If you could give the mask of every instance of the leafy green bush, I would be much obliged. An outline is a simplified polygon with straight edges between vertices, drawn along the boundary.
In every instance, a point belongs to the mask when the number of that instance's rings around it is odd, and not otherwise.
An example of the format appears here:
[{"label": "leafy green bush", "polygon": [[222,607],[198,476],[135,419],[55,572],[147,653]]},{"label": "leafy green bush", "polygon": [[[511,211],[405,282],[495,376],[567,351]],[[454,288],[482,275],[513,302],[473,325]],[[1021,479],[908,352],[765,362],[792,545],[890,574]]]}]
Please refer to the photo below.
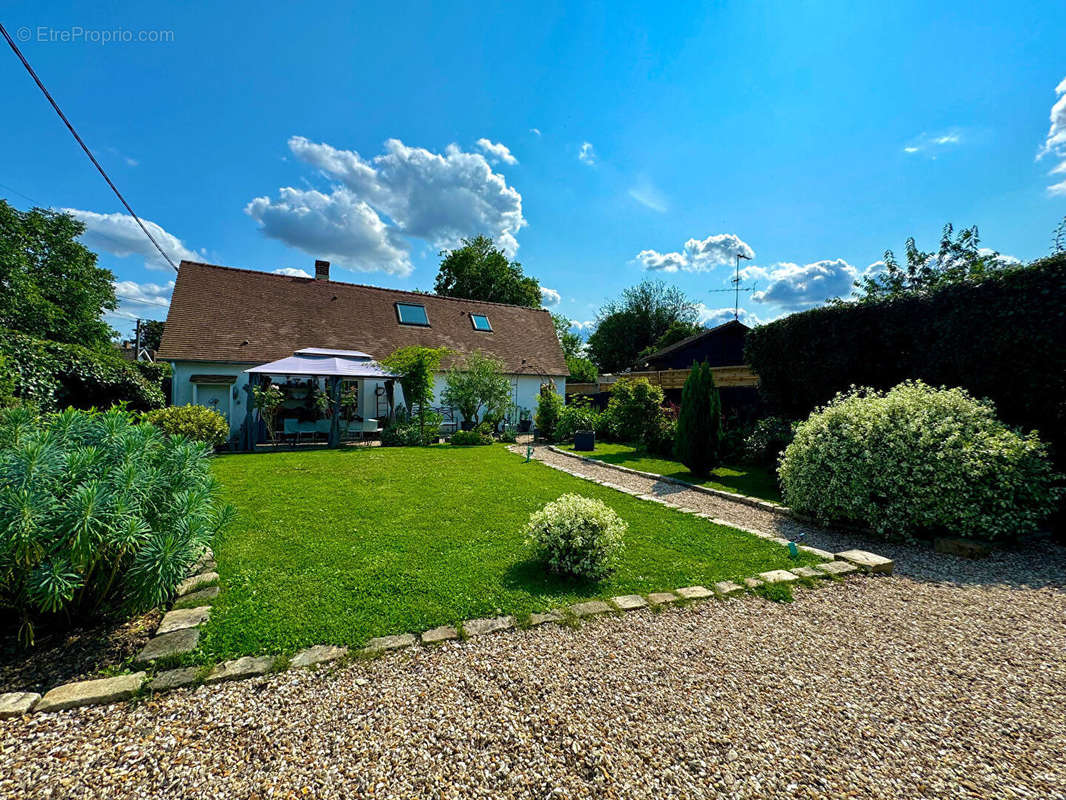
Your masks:
[{"label": "leafy green bush", "polygon": [[825,521],[841,520],[867,524],[882,536],[907,538],[944,533],[956,536],[1002,539],[1031,533],[1053,510],[1059,491],[1052,486],[1055,478],[1044,448],[1034,433],[1024,437],[999,421],[990,402],[978,401],[962,389],[934,389],[918,381],[903,383],[885,393],[859,389],[843,394],[799,424],[793,441],[785,450],[779,470],[785,500],[792,508]]},{"label": "leafy green bush", "polygon": [[673,458],[678,428],[678,417],[663,410],[645,432],[644,448],[648,453],[665,458]]},{"label": "leafy green bush", "polygon": [[674,454],[695,476],[705,477],[717,465],[722,435],[721,404],[710,367],[705,361],[693,365],[683,387],[680,414],[678,420]]},{"label": "leafy green bush", "polygon": [[527,543],[533,547],[537,558],[545,563],[549,571],[559,574],[593,580],[601,579],[610,574],[624,548],[623,537],[628,525],[609,507],[601,501],[573,494],[566,494],[533,513],[527,526]]},{"label": "leafy green bush", "polygon": [[507,427],[500,433],[500,441],[504,443],[513,444],[517,442],[517,432],[516,428],[511,427]]},{"label": "leafy green bush", "polygon": [[9,367],[15,374],[15,396],[28,401],[44,411],[52,411],[69,406],[82,409],[95,408],[106,409],[117,403],[126,403],[132,410],[149,410],[165,406],[165,398],[159,384],[149,381],[134,364],[109,351],[89,349],[81,346],[38,339],[11,330],[0,330],[0,354],[9,362]]},{"label": "leafy green bush", "polygon": [[646,378],[617,380],[611,388],[611,396],[605,413],[609,430],[613,438],[625,443],[644,444],[648,433],[656,424],[662,412],[664,397],[661,387],[650,384]]},{"label": "leafy green bush", "polygon": [[233,512],[218,500],[218,489],[210,470],[207,446],[179,437],[168,437],[153,425],[137,424],[135,415],[115,408],[106,412],[65,411],[39,418],[26,407],[0,411],[0,605],[14,610],[21,621],[20,637],[32,643],[34,620],[43,614],[70,620],[121,609],[136,613],[163,603]]},{"label": "leafy green bush", "polygon": [[759,419],[755,422],[751,430],[744,439],[743,448],[744,458],[753,463],[768,465],[776,465],[782,452],[792,441],[794,437],[794,424],[789,420],[776,416],[770,416]]},{"label": "leafy green bush", "polygon": [[439,428],[443,420],[441,415],[425,410],[424,415],[424,429],[418,416],[411,417],[404,411],[397,413],[397,418],[382,430],[381,441],[383,446],[425,446],[436,443],[440,437]]},{"label": "leafy green bush", "polygon": [[485,445],[492,444],[493,440],[491,428],[487,423],[481,423],[475,429],[469,430],[460,430],[453,433],[450,440],[452,444],[464,446],[473,445]]},{"label": "leafy green bush", "polygon": [[793,314],[751,330],[746,336],[745,359],[759,376],[760,390],[774,411],[798,420],[853,384],[885,390],[908,379],[919,379],[931,385],[960,386],[977,397],[991,398],[1004,422],[1028,430],[1034,428],[1054,447],[1053,455],[1061,471],[1066,469],[1066,334],[1066,252],[1017,268],[997,272],[979,281],[952,285],[921,295],[881,302],[841,304]]},{"label": "leafy green bush", "polygon": [[556,441],[558,437],[558,423],[564,407],[563,400],[558,394],[553,383],[548,382],[541,385],[534,419],[537,434],[542,438],[550,442]]},{"label": "leafy green bush", "polygon": [[563,407],[560,413],[556,431],[556,438],[561,441],[572,441],[575,431],[582,430],[596,430],[601,427],[601,413],[592,407],[588,398],[578,398]]},{"label": "leafy green bush", "polygon": [[204,406],[190,405],[170,407],[149,412],[143,416],[146,421],[156,426],[169,435],[179,435],[195,441],[203,442],[213,447],[221,446],[229,439],[230,428],[225,416],[216,410]]}]

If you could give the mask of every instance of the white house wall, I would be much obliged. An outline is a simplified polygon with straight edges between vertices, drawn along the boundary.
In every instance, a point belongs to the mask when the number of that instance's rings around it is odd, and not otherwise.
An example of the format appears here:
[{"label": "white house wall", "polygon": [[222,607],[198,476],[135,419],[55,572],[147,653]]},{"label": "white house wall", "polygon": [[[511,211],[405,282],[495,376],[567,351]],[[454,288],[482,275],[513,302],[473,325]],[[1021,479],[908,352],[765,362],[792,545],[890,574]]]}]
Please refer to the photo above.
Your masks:
[{"label": "white house wall", "polygon": [[[246,413],[248,375],[244,372],[253,365],[221,362],[178,362],[171,362],[173,374],[171,403],[176,406],[194,403],[193,385],[190,380],[192,375],[230,375],[236,377],[236,382],[229,387],[232,412],[229,417],[231,434],[238,433]],[[512,387],[512,399],[521,408],[528,409],[531,414],[535,411],[541,384],[546,380],[551,380],[564,398],[565,376],[549,376],[507,375]],[[359,414],[365,418],[377,417],[376,388],[385,386],[383,382],[366,380],[359,401]],[[431,405],[438,407],[443,405],[442,396],[445,386],[444,374],[439,372],[434,381],[434,398]],[[406,404],[398,380],[395,387],[395,402]],[[457,422],[462,417],[456,412]],[[219,409],[227,414],[229,409]],[[236,398],[232,395],[236,388]]]}]

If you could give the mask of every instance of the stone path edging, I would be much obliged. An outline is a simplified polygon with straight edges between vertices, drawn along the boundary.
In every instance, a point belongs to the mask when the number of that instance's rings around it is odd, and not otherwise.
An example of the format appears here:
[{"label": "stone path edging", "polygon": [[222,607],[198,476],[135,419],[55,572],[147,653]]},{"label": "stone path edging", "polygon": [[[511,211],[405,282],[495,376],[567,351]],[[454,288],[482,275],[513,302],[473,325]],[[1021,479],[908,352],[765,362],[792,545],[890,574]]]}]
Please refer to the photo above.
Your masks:
[{"label": "stone path edging", "polygon": [[565,450],[554,445],[546,445],[551,452],[590,463],[595,466],[635,475],[679,486],[687,489],[750,506],[772,513],[797,519],[801,521],[809,521],[808,517],[799,514],[787,506],[747,495],[729,492],[687,482],[683,480],[659,474],[642,471],[614,464]]},{"label": "stone path edging", "polygon": [[[162,671],[149,678],[147,671],[59,685],[45,693],[17,692],[0,694],[0,719],[40,712],[52,712],[92,705],[104,705],[128,700],[146,691],[153,693],[262,676],[275,671],[316,666],[346,659],[352,655],[348,646],[318,645],[304,649],[289,658],[282,656],[245,656],[212,666],[181,667]],[[731,580],[717,582],[711,589],[697,585],[643,595],[635,594],[584,601],[565,608],[530,614],[528,627],[648,609],[658,611],[673,605],[716,599],[724,601],[767,585],[842,578],[855,574],[893,574],[893,560],[868,552],[854,549],[834,554],[800,544],[799,548],[824,560],[818,565],[768,571],[743,579],[743,585]],[[210,604],[191,607],[179,606],[166,613],[153,636],[138,655],[137,663],[147,664],[194,651],[198,645],[199,629],[210,617]],[[375,656],[420,645],[428,648],[447,641],[497,633],[519,627],[513,616],[466,620],[456,627],[445,625],[417,634],[405,633],[374,638],[359,652],[365,656]],[[208,603],[217,595],[218,576],[212,551],[207,547],[179,588],[176,605],[186,598]],[[681,506],[656,496],[642,494],[542,461],[546,466],[650,502],[654,502],[788,546],[788,540]],[[602,466],[676,484],[792,517],[789,508],[753,498],[700,487],[681,481],[600,462],[550,447],[553,451]]]}]

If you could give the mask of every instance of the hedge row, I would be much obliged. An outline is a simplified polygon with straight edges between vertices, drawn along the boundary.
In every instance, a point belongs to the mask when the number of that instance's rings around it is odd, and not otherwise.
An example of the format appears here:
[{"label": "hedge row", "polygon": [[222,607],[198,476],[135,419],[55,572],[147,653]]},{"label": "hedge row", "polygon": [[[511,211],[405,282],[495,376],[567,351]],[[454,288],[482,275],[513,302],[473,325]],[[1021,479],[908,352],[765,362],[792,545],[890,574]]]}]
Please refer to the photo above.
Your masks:
[{"label": "hedge row", "polygon": [[[93,350],[82,346],[37,339],[16,331],[0,329],[0,355],[4,358],[7,369],[14,373],[15,383],[14,396],[33,402],[43,411],[52,411],[70,406],[83,409],[95,407],[105,409],[118,402],[126,402],[131,410],[149,410],[165,406],[165,398],[157,376],[150,368],[147,375],[137,365],[109,352]],[[159,376],[165,375],[170,370],[159,368]]]},{"label": "hedge row", "polygon": [[907,379],[920,379],[930,384],[964,388],[977,397],[991,398],[1004,421],[1028,430],[1036,428],[1042,439],[1052,445],[1054,458],[1061,466],[1066,460],[1066,255],[1058,255],[992,276],[980,282],[950,286],[928,295],[871,304],[848,304],[820,308],[792,315],[750,331],[746,339],[745,360],[760,377],[761,391],[772,408],[794,418],[803,417],[852,385],[887,389]]}]

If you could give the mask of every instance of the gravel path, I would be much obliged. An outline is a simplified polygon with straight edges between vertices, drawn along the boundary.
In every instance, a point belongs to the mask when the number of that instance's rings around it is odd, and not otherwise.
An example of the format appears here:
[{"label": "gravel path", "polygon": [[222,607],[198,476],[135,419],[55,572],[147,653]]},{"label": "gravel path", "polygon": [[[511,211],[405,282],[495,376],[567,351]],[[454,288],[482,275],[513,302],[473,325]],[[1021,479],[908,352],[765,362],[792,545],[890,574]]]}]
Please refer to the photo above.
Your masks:
[{"label": "gravel path", "polygon": [[[977,797],[1066,798],[1066,550],[1047,544],[974,562],[901,546],[872,548],[897,558],[897,578],[853,578],[816,589],[799,589],[792,605],[752,598],[592,620],[575,630],[553,626],[506,633],[319,671],[292,671],[252,681],[173,692],[145,702],[0,721],[0,797],[144,798],[149,797],[504,797],[559,798]],[[840,534],[808,532],[812,544],[834,547],[862,543],[833,539]]]}]

